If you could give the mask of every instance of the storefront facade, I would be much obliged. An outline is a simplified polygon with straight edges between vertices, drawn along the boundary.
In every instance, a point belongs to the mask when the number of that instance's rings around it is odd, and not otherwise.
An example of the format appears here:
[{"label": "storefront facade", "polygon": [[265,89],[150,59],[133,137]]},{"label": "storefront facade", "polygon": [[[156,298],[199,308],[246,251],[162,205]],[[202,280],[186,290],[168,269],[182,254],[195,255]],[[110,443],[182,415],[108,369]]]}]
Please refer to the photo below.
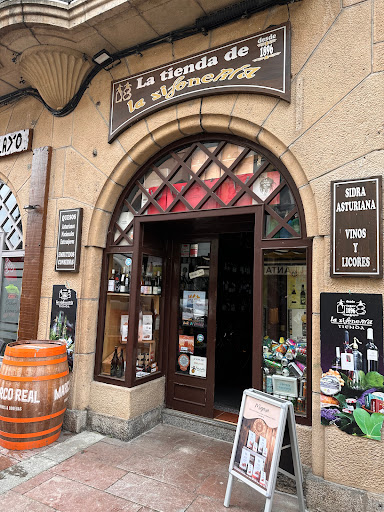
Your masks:
[{"label": "storefront facade", "polygon": [[[0,109],[0,136],[33,128],[32,150],[0,156],[0,187],[7,187],[16,199],[22,219],[25,256],[20,318],[21,340],[32,336],[23,292],[38,293],[33,316],[39,339],[48,339],[52,332],[51,308],[54,284],[77,292],[77,308],[71,393],[66,426],[75,431],[88,428],[128,439],[161,421],[165,410],[179,411],[207,418],[217,417],[217,411],[235,411],[241,389],[252,387],[270,392],[271,381],[281,396],[294,398],[302,463],[307,466],[307,506],[328,511],[326,497],[332,488],[333,504],[356,500],[356,510],[374,510],[381,498],[374,495],[383,480],[380,463],[383,444],[345,434],[338,429],[320,425],[320,292],[333,292],[382,294],[382,278],[330,277],[331,229],[331,181],[383,175],[383,58],[384,32],[379,1],[304,0],[290,4],[274,5],[221,26],[142,49],[97,72],[69,109],[61,111],[76,94],[93,65],[91,57],[105,47],[111,54],[194,23],[195,19],[232,3],[206,2],[205,12],[197,4],[185,11],[171,2],[138,2],[128,9],[120,2],[105,3],[103,15],[92,1],[84,15],[73,6],[46,1],[45,19],[31,11],[26,28],[19,25],[17,7],[0,5],[7,27],[2,34],[1,75],[4,97],[11,92],[6,84],[37,89],[51,111],[32,95],[2,102]],[[121,129],[110,141],[111,83],[212,49],[289,22],[291,31],[290,100],[238,90],[207,95],[166,105]],[[79,272],[56,271],[59,211],[82,208]],[[35,243],[41,250],[37,276],[42,279],[33,285],[27,251]],[[283,357],[267,357],[279,340]],[[40,148],[52,148],[42,164],[38,162]],[[73,91],[60,85],[60,76],[65,76]],[[296,396],[292,397],[285,383],[294,382]],[[298,359],[288,357],[294,347]],[[66,63],[74,62],[70,76]],[[37,231],[35,218],[43,218]],[[36,200],[36,186],[42,196]],[[18,84],[20,74],[26,83]]]}]

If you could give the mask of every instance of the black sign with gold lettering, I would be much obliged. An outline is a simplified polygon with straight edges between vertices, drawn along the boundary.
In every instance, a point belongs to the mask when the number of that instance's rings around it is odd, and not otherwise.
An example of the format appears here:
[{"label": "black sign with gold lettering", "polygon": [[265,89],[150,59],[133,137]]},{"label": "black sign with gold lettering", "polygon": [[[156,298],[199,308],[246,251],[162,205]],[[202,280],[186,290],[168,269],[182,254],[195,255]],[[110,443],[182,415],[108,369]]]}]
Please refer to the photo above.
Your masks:
[{"label": "black sign with gold lettering", "polygon": [[381,194],[382,183],[381,176],[357,180],[337,181],[331,183],[332,203],[332,222],[331,231],[332,235],[331,254],[331,277],[382,277],[382,261]]},{"label": "black sign with gold lettering", "polygon": [[222,93],[239,92],[253,92],[275,96],[290,101],[290,23],[285,23],[281,25],[208,51],[197,54],[139,74],[121,79],[112,83],[112,90],[109,143],[126,128],[146,116],[160,109],[176,103],[200,96]]},{"label": "black sign with gold lettering", "polygon": [[59,210],[59,224],[55,271],[67,271],[78,272],[79,269],[81,241],[82,221],[83,208],[75,208],[77,209]]}]

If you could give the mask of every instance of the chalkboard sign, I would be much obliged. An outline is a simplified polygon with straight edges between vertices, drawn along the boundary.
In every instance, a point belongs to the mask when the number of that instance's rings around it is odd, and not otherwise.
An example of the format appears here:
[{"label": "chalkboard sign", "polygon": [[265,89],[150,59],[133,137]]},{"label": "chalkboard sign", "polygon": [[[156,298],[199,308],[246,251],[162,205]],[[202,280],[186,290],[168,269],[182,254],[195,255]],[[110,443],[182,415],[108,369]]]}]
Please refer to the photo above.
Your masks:
[{"label": "chalkboard sign", "polygon": [[224,504],[227,508],[229,506],[234,476],[249,485],[266,497],[265,512],[270,512],[272,508],[272,502],[276,484],[277,473],[280,472],[296,481],[296,487],[300,512],[305,512],[304,496],[302,485],[303,478],[298,446],[293,406],[291,402],[255,390],[249,389],[244,391],[229,469],[229,476]]},{"label": "chalkboard sign", "polygon": [[382,277],[382,249],[381,192],[382,182],[380,177],[343,181],[335,181],[331,183],[332,203],[332,212],[331,277],[337,277],[355,276],[360,277]]}]

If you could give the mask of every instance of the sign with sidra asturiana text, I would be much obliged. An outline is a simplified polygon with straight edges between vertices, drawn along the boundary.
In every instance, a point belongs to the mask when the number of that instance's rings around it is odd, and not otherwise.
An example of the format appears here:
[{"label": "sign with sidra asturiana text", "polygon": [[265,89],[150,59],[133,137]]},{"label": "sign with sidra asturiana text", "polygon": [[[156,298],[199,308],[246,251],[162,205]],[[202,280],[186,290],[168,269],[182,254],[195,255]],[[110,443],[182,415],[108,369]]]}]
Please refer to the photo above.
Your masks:
[{"label": "sign with sidra asturiana text", "polygon": [[120,79],[112,83],[111,112],[110,119],[109,142],[113,141],[123,130],[137,121],[156,111],[176,103],[198,97],[215,94],[237,92],[250,92],[270,95],[290,101],[290,24],[289,22],[227,44],[162,66],[139,74]]}]

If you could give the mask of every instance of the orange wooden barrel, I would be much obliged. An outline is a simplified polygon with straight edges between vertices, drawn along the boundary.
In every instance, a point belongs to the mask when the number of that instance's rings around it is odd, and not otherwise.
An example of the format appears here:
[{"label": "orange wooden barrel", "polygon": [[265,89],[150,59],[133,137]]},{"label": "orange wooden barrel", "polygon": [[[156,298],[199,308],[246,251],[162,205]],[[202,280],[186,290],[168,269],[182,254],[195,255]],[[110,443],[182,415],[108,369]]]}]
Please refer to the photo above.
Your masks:
[{"label": "orange wooden barrel", "polygon": [[55,441],[60,434],[69,393],[69,373],[65,342],[55,341],[23,341],[11,343],[7,346],[0,371],[0,446],[13,450],[25,450],[45,446]]}]

